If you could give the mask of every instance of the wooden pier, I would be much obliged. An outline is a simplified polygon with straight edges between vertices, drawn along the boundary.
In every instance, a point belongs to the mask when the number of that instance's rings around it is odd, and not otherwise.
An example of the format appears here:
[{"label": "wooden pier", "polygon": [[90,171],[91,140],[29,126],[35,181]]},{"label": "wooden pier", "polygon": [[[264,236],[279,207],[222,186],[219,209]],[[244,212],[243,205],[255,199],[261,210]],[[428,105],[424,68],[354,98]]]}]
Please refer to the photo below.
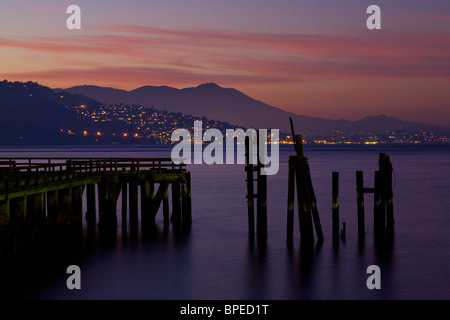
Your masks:
[{"label": "wooden pier", "polygon": [[[122,204],[121,208],[122,228],[125,233],[128,227],[132,236],[137,235],[139,220],[139,206],[142,231],[151,231],[155,225],[155,218],[163,202],[164,229],[172,223],[174,230],[185,230],[190,227],[192,219],[191,210],[191,183],[190,173],[185,169],[185,165],[175,165],[170,158],[113,159],[107,158],[21,158],[7,159],[1,158],[0,163],[0,247],[8,243],[17,247],[16,242],[24,238],[32,238],[39,233],[53,234],[62,231],[65,237],[82,235],[83,223],[83,195],[86,199],[85,217],[89,231],[97,225],[101,233],[113,235],[117,232],[117,206],[120,195]],[[169,218],[169,185],[172,192],[172,214]],[[0,257],[4,250],[0,250]],[[140,197],[140,207],[138,202]]]}]

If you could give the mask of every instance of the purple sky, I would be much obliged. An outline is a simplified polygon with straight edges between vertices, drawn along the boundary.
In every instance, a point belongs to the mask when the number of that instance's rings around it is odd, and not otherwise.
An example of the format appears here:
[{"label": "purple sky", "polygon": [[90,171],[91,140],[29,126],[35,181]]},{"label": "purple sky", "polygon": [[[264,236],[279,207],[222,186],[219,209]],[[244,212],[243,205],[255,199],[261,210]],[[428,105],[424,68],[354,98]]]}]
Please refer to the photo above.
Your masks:
[{"label": "purple sky", "polygon": [[[2,0],[0,6],[0,78],[22,81],[32,80],[51,87],[66,87],[83,84],[110,86],[129,90],[145,85],[167,85],[180,88],[195,86],[207,82],[214,82],[225,87],[233,87],[257,99],[286,110],[301,114],[335,119],[344,118],[356,120],[369,115],[385,114],[403,119],[438,124],[450,124],[450,4],[449,0],[431,1],[363,1],[359,0],[327,1],[209,0],[105,1]],[[381,7],[383,29],[370,31],[366,27],[366,8],[373,3]],[[82,30],[68,30],[66,26],[66,8],[71,4],[78,4],[82,11]]]}]

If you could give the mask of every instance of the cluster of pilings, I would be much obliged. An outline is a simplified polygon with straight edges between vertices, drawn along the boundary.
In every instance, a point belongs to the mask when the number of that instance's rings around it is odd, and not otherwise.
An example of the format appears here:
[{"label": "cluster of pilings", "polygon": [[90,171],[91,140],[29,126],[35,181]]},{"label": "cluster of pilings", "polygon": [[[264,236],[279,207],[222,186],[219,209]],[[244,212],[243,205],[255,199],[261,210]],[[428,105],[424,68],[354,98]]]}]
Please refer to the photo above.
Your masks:
[{"label": "cluster of pilings", "polygon": [[[155,217],[163,204],[164,231],[168,230],[171,221],[175,232],[188,231],[192,223],[191,202],[191,182],[190,173],[185,170],[183,165],[176,165],[169,159],[48,159],[36,158],[32,159],[0,159],[0,258],[22,255],[30,245],[34,246],[42,239],[56,242],[68,239],[78,241],[83,233],[83,210],[85,206],[88,231],[92,232],[98,227],[100,236],[113,236],[117,233],[118,219],[118,201],[120,196],[121,202],[122,231],[125,235],[129,229],[131,236],[137,236],[140,222],[143,234],[151,234],[156,230]],[[169,217],[169,187],[171,191],[172,205],[172,215]],[[82,200],[86,197],[86,207]]]},{"label": "cluster of pilings", "polygon": [[[293,240],[295,193],[297,194],[298,215],[301,243],[306,245],[314,243],[314,228],[319,245],[324,239],[318,209],[307,157],[303,153],[302,135],[295,135],[292,119],[290,119],[292,133],[296,154],[289,157],[288,193],[287,216],[287,245],[292,245]],[[365,188],[363,184],[363,171],[356,171],[356,188],[358,227],[358,237],[360,241],[364,241],[365,235],[365,222],[364,193],[374,193],[374,234],[375,240],[383,240],[387,237],[388,241],[393,240],[394,230],[394,221],[392,179],[393,171],[389,156],[384,153],[379,153],[379,170],[375,171],[374,188]],[[247,192],[249,239],[253,240],[255,232],[254,199],[257,199],[257,239],[265,241],[267,238],[267,177],[261,174],[263,166],[259,153],[259,140],[257,144],[257,164],[253,165],[251,159],[253,155],[249,138],[246,137],[246,164],[245,169],[247,176]],[[339,206],[339,172],[332,172],[332,236],[334,245],[341,239],[346,240],[346,224],[344,221],[340,230]],[[255,194],[254,185],[255,180],[257,184],[257,189]],[[257,178],[253,175],[257,171]]]},{"label": "cluster of pilings", "polygon": [[[374,199],[373,230],[375,241],[381,241],[386,238],[389,242],[393,239],[394,233],[393,187],[393,180],[392,178],[393,170],[390,158],[386,153],[379,153],[379,170],[374,172],[374,187],[364,187],[364,180],[363,171],[356,171],[356,197],[357,209],[358,231],[358,237],[359,241],[363,242],[365,238],[365,205],[364,194],[374,194]],[[336,241],[339,239],[339,172],[333,172],[332,177],[332,217],[333,221],[332,226],[333,240]],[[341,231],[341,237],[345,238],[345,222]]]}]

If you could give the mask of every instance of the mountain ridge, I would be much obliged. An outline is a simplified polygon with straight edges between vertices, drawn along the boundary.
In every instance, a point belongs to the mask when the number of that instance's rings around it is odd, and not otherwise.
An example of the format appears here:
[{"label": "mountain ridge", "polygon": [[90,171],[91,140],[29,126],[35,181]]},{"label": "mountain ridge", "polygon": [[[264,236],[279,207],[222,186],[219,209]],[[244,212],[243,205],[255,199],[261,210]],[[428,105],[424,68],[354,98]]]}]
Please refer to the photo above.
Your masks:
[{"label": "mountain ridge", "polygon": [[367,131],[374,134],[380,134],[389,131],[408,130],[423,131],[434,131],[440,134],[450,134],[449,128],[428,124],[402,120],[382,114],[369,116],[355,121],[348,120],[343,118],[338,120],[294,114],[252,98],[236,89],[232,88],[224,88],[213,82],[209,82],[197,86],[180,89],[167,86],[143,86],[130,91],[96,86],[75,86],[64,90],[73,93],[78,93],[106,103],[124,103],[141,105],[148,108],[152,107],[156,109],[189,114],[196,116],[204,116],[210,119],[224,121],[249,128],[277,128],[286,133],[290,133],[289,117],[293,118],[296,131],[307,137],[315,136],[322,137],[336,136],[337,133],[343,132],[347,133],[352,132]]}]

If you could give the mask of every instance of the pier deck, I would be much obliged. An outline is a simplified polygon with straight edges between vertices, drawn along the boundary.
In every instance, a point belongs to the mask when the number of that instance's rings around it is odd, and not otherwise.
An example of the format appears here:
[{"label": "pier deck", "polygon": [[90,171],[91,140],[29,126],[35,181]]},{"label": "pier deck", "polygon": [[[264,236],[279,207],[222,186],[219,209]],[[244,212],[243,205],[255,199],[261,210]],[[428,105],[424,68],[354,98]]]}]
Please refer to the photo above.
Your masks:
[{"label": "pier deck", "polygon": [[[82,229],[83,208],[89,228],[98,223],[99,228],[114,233],[117,229],[117,207],[119,196],[121,196],[122,229],[129,225],[131,233],[137,232],[140,211],[142,228],[151,228],[155,221],[155,217],[163,202],[164,227],[168,227],[171,221],[175,229],[191,225],[191,195],[190,174],[183,165],[177,165],[169,158],[7,158],[0,158],[0,235],[16,233],[18,229],[34,230],[43,227],[51,229],[59,225],[69,225],[80,233]],[[169,220],[169,186],[172,194],[172,215]]]}]

